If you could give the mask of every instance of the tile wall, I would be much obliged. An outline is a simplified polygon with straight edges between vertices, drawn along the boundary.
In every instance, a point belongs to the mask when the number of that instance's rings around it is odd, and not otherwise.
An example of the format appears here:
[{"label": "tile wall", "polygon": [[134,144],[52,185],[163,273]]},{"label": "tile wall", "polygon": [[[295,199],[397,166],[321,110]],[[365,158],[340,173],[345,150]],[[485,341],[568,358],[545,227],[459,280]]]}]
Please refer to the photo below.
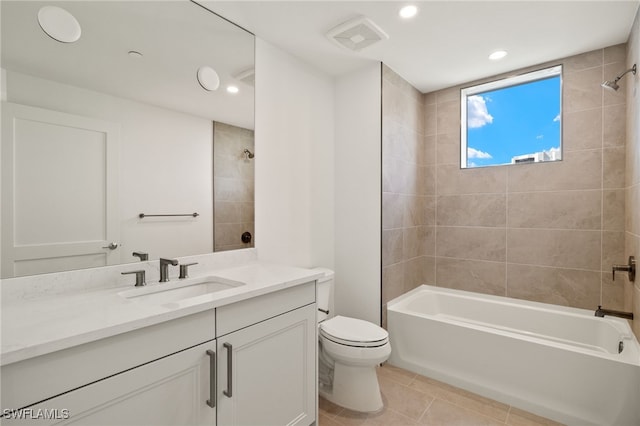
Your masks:
[{"label": "tile wall", "polygon": [[[640,117],[640,73],[626,76],[620,90],[626,90],[627,102],[627,127],[626,164],[626,187],[625,256],[634,255],[640,262]],[[636,317],[633,323],[635,335],[640,339],[640,273],[633,286],[627,279],[625,285],[625,310],[633,310]],[[638,11],[629,39],[627,53],[627,69],[634,64],[640,65],[640,11]]]},{"label": "tile wall", "polygon": [[[425,282],[433,283],[435,278],[435,175],[436,171],[435,156],[435,135],[426,136],[424,95],[383,64],[382,77],[382,148],[383,154],[382,211],[382,295],[383,305],[388,301]],[[383,306],[383,324],[385,324],[386,310]]]},{"label": "tile wall", "polygon": [[[603,80],[612,78],[625,68],[626,43],[543,64],[521,71],[528,71],[558,64],[563,64],[563,161],[557,162],[460,170],[460,86],[422,95],[387,67],[383,73],[383,305],[392,298],[422,283],[594,310],[600,304],[615,309],[624,307],[624,286],[620,280],[611,281],[611,264],[624,262],[625,220],[625,145],[626,97],[624,93],[607,93],[599,86]],[[469,86],[503,77],[494,77],[464,85]],[[412,116],[424,113],[422,122]]]},{"label": "tile wall", "polygon": [[254,247],[254,239],[249,243],[243,243],[241,239],[242,234],[247,231],[254,236],[254,182],[255,160],[246,158],[243,152],[248,149],[255,154],[254,145],[254,131],[214,121],[214,248],[216,252],[250,247]]}]

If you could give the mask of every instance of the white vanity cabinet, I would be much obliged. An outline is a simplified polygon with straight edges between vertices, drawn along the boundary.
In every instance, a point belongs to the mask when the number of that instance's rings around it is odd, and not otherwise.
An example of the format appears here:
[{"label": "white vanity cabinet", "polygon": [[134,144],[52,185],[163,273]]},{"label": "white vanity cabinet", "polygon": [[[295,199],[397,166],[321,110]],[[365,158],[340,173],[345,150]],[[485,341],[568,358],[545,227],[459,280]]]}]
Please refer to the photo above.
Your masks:
[{"label": "white vanity cabinet", "polygon": [[[315,281],[252,297],[205,311],[6,365],[1,367],[1,425],[26,425],[35,423],[45,425],[206,425],[210,426],[257,425],[313,425],[316,418],[316,326]],[[7,415],[6,410],[22,409],[21,417]]]},{"label": "white vanity cabinet", "polygon": [[[216,425],[215,403],[207,404],[215,398],[215,313],[211,310],[147,327],[1,367],[2,413],[1,425],[68,425],[210,425]],[[4,410],[13,410],[14,416]]]},{"label": "white vanity cabinet", "polygon": [[217,373],[218,425],[262,425],[311,425],[316,419],[316,323],[315,282],[222,307],[216,311],[218,368]]},{"label": "white vanity cabinet", "polygon": [[[24,419],[2,419],[2,425],[25,425],[34,423],[45,425],[65,425],[70,424],[100,426],[132,426],[143,425],[164,426],[187,425],[205,425],[212,426],[216,424],[216,409],[208,404],[216,397],[210,384],[215,382],[215,340],[171,355],[50,399],[30,407],[28,411],[23,411]],[[56,418],[47,420],[33,417],[49,412]]]},{"label": "white vanity cabinet", "polygon": [[312,348],[315,344],[314,338],[315,310],[313,306],[307,306],[218,338],[218,425],[311,425],[315,418],[315,352]]}]

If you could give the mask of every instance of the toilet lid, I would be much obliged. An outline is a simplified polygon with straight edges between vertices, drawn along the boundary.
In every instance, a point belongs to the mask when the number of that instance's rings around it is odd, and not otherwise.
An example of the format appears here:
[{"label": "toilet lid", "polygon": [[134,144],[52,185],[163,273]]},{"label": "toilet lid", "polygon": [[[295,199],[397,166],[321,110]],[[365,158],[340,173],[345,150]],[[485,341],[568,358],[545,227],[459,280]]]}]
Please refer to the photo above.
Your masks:
[{"label": "toilet lid", "polygon": [[388,332],[382,328],[370,322],[347,317],[337,316],[320,324],[320,334],[324,337],[337,343],[350,346],[365,347],[375,347],[385,345],[388,341]]}]

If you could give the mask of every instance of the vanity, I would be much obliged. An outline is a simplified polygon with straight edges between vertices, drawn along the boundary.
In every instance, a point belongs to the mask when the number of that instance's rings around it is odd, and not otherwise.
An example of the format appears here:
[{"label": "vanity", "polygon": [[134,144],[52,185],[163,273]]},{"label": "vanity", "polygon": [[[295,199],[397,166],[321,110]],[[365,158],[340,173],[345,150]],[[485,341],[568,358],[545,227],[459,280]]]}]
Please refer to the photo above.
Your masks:
[{"label": "vanity", "polygon": [[2,320],[1,394],[3,425],[31,424],[36,417],[39,424],[141,425],[310,425],[316,422],[316,280],[320,274],[309,270],[254,261],[236,266],[193,273],[194,277],[183,280],[173,278],[167,283],[151,283],[144,287],[124,286],[86,291],[79,290],[32,298],[4,297]]}]

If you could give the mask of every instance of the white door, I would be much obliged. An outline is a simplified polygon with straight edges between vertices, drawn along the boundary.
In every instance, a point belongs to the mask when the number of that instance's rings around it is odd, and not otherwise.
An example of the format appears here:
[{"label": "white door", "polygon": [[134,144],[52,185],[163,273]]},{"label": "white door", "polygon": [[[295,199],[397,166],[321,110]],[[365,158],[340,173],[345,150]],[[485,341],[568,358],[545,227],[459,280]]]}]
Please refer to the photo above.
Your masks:
[{"label": "white door", "polygon": [[301,425],[309,425],[314,422],[316,409],[315,358],[316,351],[315,330],[316,324],[315,305],[309,305],[218,338],[218,383],[217,387],[218,403],[218,425],[224,426],[231,425],[243,426],[256,425],[266,426]]},{"label": "white door", "polygon": [[2,102],[2,278],[113,264],[119,261],[119,248],[118,192],[119,124],[23,105]]},{"label": "white door", "polygon": [[119,374],[15,412],[10,416],[2,419],[2,425],[41,425],[140,426],[176,426],[199,425],[216,426],[216,407],[211,398],[216,396],[209,385],[215,382],[215,359],[213,355],[215,348],[215,341],[211,341]]}]

